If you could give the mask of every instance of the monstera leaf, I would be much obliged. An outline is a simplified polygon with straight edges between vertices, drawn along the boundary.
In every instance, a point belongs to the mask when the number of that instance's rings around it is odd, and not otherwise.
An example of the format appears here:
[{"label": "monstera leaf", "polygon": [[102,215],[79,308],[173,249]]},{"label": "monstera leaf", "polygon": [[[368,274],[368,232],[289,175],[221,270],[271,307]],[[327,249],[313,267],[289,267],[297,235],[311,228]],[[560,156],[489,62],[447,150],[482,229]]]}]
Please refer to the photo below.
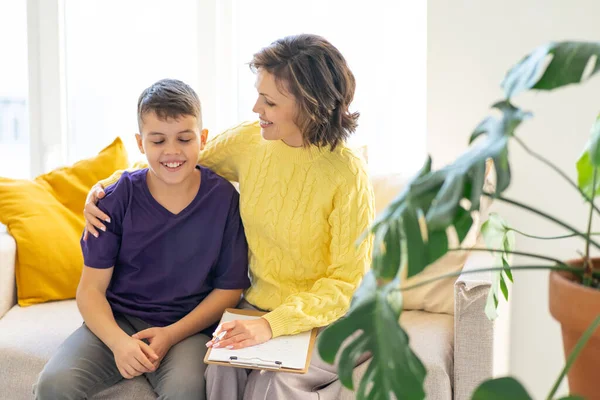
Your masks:
[{"label": "monstera leaf", "polygon": [[[502,113],[501,117],[488,117],[478,125],[471,137],[472,147],[451,165],[436,171],[431,172],[431,159],[427,160],[421,170],[374,223],[371,230],[375,235],[374,256],[374,268],[377,278],[389,281],[396,276],[401,265],[407,264],[408,277],[417,274],[447,252],[449,240],[447,228],[452,227],[459,241],[464,239],[473,223],[470,212],[479,209],[485,178],[487,159],[493,160],[497,177],[496,194],[502,193],[510,184],[507,142],[521,122],[531,115],[505,101],[493,105]],[[463,199],[469,200],[471,208],[467,209],[460,204]]]},{"label": "monstera leaf", "polygon": [[[600,57],[600,43],[594,42],[580,42],[569,41],[565,42],[553,42],[540,46],[524,58],[508,72],[502,83],[507,98],[511,98],[524,91],[531,89],[550,90],[571,84],[582,82],[585,78],[584,73],[587,65],[591,59],[595,59],[595,64],[592,68],[589,77],[600,71],[600,63],[596,57]],[[551,57],[551,62],[547,63],[547,57]]]},{"label": "monstera leaf", "polygon": [[[403,260],[403,255],[406,251],[401,250],[407,248],[404,238],[408,235],[412,238],[421,238],[420,228],[411,223],[415,218],[416,209],[409,206],[408,196],[410,191],[411,184],[421,177],[426,176],[431,170],[431,159],[429,156],[424,165],[416,175],[397,196],[375,221],[370,229],[371,232],[375,233],[373,256],[373,269],[378,280],[382,280],[388,282],[396,278],[400,266]],[[420,251],[424,251],[423,245],[415,247]],[[361,236],[360,241],[364,240],[366,234]],[[406,227],[409,231],[406,235],[404,231]],[[417,231],[415,236],[414,232],[415,228]]]},{"label": "monstera leaf", "polygon": [[[483,383],[477,388],[472,397],[471,400],[504,400],[508,399],[513,400],[533,400],[522,384],[512,377],[502,377],[488,380]],[[562,397],[558,400],[585,400],[582,396],[573,395],[572,396]]]},{"label": "monstera leaf", "polygon": [[478,387],[472,397],[472,400],[503,400],[507,399],[516,400],[532,400],[532,398],[521,384],[513,378],[509,377],[503,377],[501,378],[493,379],[486,381]]},{"label": "monstera leaf", "polygon": [[321,356],[326,362],[333,363],[337,352],[346,338],[354,334],[349,343],[341,352],[339,359],[339,378],[346,387],[353,389],[352,374],[357,361],[362,355],[368,352],[373,356],[356,393],[356,399],[387,400],[392,392],[397,399],[423,399],[425,394],[423,387],[426,371],[423,365],[410,348],[408,336],[398,323],[402,303],[397,280],[378,288],[375,275],[371,272],[364,278],[363,283],[356,294],[349,314],[331,325],[319,335],[318,348]]}]

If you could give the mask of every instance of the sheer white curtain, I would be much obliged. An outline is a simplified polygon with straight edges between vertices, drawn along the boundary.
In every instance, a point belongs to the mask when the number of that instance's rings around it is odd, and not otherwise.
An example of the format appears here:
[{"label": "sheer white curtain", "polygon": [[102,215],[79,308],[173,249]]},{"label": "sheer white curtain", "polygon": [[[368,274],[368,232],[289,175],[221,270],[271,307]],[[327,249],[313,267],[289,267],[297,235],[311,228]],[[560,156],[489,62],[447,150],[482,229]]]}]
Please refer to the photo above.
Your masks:
[{"label": "sheer white curtain", "polygon": [[[247,65],[253,53],[280,37],[300,33],[314,33],[326,37],[343,53],[356,77],[357,85],[353,109],[361,113],[358,130],[350,145],[368,145],[369,166],[372,172],[399,172],[409,176],[421,165],[426,153],[426,1],[350,0],[172,0],[168,2],[160,0],[28,0],[38,7],[26,10],[30,21],[28,42],[40,54],[33,64],[30,53],[29,67],[41,91],[30,91],[30,104],[41,104],[40,110],[34,109],[30,123],[37,123],[31,130],[39,139],[31,140],[31,144],[42,143],[31,155],[36,171],[94,155],[118,135],[124,139],[132,159],[140,158],[133,137],[137,130],[136,101],[141,91],[156,80],[168,77],[181,79],[196,89],[202,101],[205,126],[214,134],[241,121],[256,118],[251,109],[255,100],[254,77]],[[44,163],[51,155],[57,162]]]},{"label": "sheer white curtain", "polygon": [[199,54],[197,30],[198,22],[198,2],[194,0],[126,0],[65,0],[65,40],[69,162],[93,155],[117,136],[121,136],[125,142],[131,159],[141,158],[133,135],[138,131],[136,113],[137,99],[141,92],[152,83],[163,78],[176,78],[184,81],[193,87],[197,86]]},{"label": "sheer white curtain", "polygon": [[307,33],[319,34],[327,39],[339,49],[345,57],[356,78],[357,84],[353,109],[360,112],[359,127],[350,144],[368,146],[369,166],[372,172],[396,172],[404,174],[412,174],[422,165],[426,152],[426,1],[391,1],[305,0],[301,1],[279,0],[233,0],[231,9],[233,61],[235,65],[236,97],[233,102],[236,106],[229,116],[231,125],[240,120],[257,118],[251,110],[255,100],[254,77],[247,65],[253,54],[276,39],[290,34]]},{"label": "sheer white curtain", "polygon": [[19,0],[5,0],[0,3],[0,64],[0,176],[15,178],[29,178],[30,171],[28,113],[27,105],[28,91],[27,46],[27,21],[26,2]]}]

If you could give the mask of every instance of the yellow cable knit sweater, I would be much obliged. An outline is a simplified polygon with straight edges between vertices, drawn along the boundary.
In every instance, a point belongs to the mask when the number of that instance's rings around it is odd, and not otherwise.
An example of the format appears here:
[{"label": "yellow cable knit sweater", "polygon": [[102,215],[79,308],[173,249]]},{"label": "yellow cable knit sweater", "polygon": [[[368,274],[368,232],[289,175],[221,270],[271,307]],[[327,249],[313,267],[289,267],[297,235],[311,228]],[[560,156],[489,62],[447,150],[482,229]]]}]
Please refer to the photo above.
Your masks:
[{"label": "yellow cable knit sweater", "polygon": [[[260,309],[269,310],[265,317],[270,324],[274,337],[293,334],[332,323],[347,312],[353,294],[370,265],[372,240],[366,240],[356,247],[356,239],[369,227],[374,215],[374,196],[363,161],[343,144],[332,151],[327,148],[293,148],[280,141],[267,141],[261,137],[259,123],[244,123],[219,135],[209,142],[201,153],[199,163],[231,181],[239,182],[241,215],[250,251],[250,270],[252,285],[245,293],[246,300]],[[101,183],[110,184],[119,178],[116,174]]]}]

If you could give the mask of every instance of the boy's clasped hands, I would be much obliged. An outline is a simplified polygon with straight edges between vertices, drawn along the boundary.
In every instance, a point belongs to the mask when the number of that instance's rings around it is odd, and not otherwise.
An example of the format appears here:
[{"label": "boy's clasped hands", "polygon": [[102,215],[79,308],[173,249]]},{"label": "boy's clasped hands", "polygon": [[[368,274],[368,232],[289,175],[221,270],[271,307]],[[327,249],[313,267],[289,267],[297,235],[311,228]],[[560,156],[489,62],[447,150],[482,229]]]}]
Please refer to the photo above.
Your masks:
[{"label": "boy's clasped hands", "polygon": [[[115,357],[116,364],[122,376],[128,379],[150,372],[154,372],[159,366],[162,360],[174,343],[166,327],[155,327],[143,330],[131,336],[118,341],[111,349]],[[146,339],[148,344],[142,340]]]}]

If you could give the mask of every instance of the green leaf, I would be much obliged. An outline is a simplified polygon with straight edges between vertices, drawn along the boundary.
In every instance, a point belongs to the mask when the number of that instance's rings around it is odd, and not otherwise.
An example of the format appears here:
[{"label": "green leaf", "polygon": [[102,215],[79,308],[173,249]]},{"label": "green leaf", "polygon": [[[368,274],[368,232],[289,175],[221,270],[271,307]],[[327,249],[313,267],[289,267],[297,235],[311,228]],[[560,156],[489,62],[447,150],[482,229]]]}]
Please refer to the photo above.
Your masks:
[{"label": "green leaf", "polygon": [[503,295],[506,301],[508,301],[508,288],[506,283],[502,277],[501,276],[500,283],[500,287]]},{"label": "green leaf", "polygon": [[473,223],[473,219],[470,212],[463,208],[459,206],[455,215],[453,224],[455,228],[459,241],[462,242],[466,237]]},{"label": "green leaf", "polygon": [[451,225],[458,209],[460,200],[463,198],[465,182],[469,171],[469,165],[463,165],[463,168],[448,171],[445,175],[443,183],[439,189],[437,194],[432,203],[426,216],[428,226],[434,230],[441,230]]},{"label": "green leaf", "polygon": [[[407,246],[408,262],[407,279],[421,272],[424,268],[437,260],[447,253],[449,247],[448,238],[446,231],[431,231],[427,233],[428,239],[426,242],[422,240],[420,228],[417,232],[414,217],[409,216],[405,221],[405,229],[407,237]],[[473,223],[473,219],[469,211],[459,206],[455,219],[453,224],[460,242],[464,240],[468,233]],[[411,224],[407,226],[407,222]]]},{"label": "green leaf", "polygon": [[[488,295],[484,309],[486,315],[489,320],[495,320],[498,316],[497,312],[498,302],[496,294],[494,291],[490,290],[488,293]],[[492,287],[499,285],[492,281]]]},{"label": "green leaf", "polygon": [[410,207],[403,213],[402,221],[406,238],[408,262],[408,266],[407,277],[410,277],[422,271],[425,266],[429,264],[428,259],[428,253],[425,241],[423,239],[421,232],[417,210]]},{"label": "green leaf", "polygon": [[573,395],[571,396],[563,397],[558,400],[585,400],[585,398],[581,396]]},{"label": "green leaf", "polygon": [[512,105],[507,99],[493,104],[492,108],[495,108],[502,112],[502,118],[490,117],[485,118],[476,128],[472,134],[469,143],[473,143],[478,138],[482,135],[486,134],[496,140],[492,142],[493,148],[492,155],[500,154],[507,147],[500,142],[496,142],[500,138],[506,138],[514,135],[516,128],[524,121],[532,117],[532,114]]},{"label": "green leaf", "polygon": [[481,195],[477,189],[474,190],[473,188],[480,188],[484,187],[487,167],[485,163],[474,164],[470,170],[468,178],[465,184],[465,198],[467,195],[471,204],[470,211],[479,210],[480,207]]},{"label": "green leaf", "polygon": [[508,148],[505,148],[494,157],[493,156],[494,165],[500,170],[504,172],[498,175],[496,185],[499,192],[501,192],[507,189],[510,183],[511,179],[511,173],[508,158]]},{"label": "green leaf", "polygon": [[505,257],[506,256],[502,256],[502,263],[504,268],[504,272],[508,279],[509,279],[512,284],[513,282],[513,278],[512,273],[510,269],[510,267]]},{"label": "green leaf", "polygon": [[[407,200],[410,188],[410,182],[380,214],[366,233],[365,231],[357,241],[359,243],[363,241],[370,232],[375,234],[373,248],[373,269],[378,279],[382,279],[388,281],[397,275],[403,260],[402,253],[402,249],[400,244],[403,236],[401,223],[402,215],[406,210],[408,206]],[[431,159],[429,156],[421,169],[412,180],[411,182],[425,175],[431,171]]]},{"label": "green leaf", "polygon": [[578,177],[578,186],[587,197],[591,198],[593,193],[595,195],[600,195],[600,182],[596,182],[596,186],[594,189],[593,176],[594,167],[600,167],[600,114],[591,129],[591,137],[586,146],[585,150],[577,161],[576,165]]},{"label": "green leaf", "polygon": [[372,267],[378,278],[386,281],[390,281],[394,279],[401,263],[401,233],[399,221],[392,220],[389,224],[385,225],[376,233],[375,238],[376,244],[373,251],[373,263]]},{"label": "green leaf", "polygon": [[363,377],[356,394],[356,399],[387,400],[392,392],[399,399],[423,399],[425,395],[423,385],[426,373],[426,369],[410,348],[408,336],[398,323],[401,308],[397,298],[392,300],[393,306],[389,302],[390,296],[395,297],[400,296],[397,281],[378,287],[374,273],[368,273],[355,296],[349,313],[343,318],[332,324],[319,335],[317,344],[320,355],[326,362],[333,363],[342,344],[350,335],[357,333],[341,352],[338,370],[340,380],[346,387],[353,389],[352,375],[356,361],[362,354],[370,352],[372,357],[366,372]]},{"label": "green leaf", "polygon": [[587,197],[591,198],[593,193],[600,194],[600,182],[597,182],[595,189],[593,186],[593,167],[590,161],[589,151],[585,150],[578,160],[576,164],[577,173],[578,177],[578,186]]},{"label": "green leaf", "polygon": [[554,43],[548,43],[537,48],[509,70],[501,84],[501,86],[505,92],[507,98],[510,98],[518,94],[522,91],[532,88],[538,82],[543,69],[546,58],[553,48]]},{"label": "green leaf", "polygon": [[515,379],[511,377],[503,377],[501,378],[491,379],[484,382],[476,389],[472,397],[472,400],[504,400],[508,399],[513,400],[532,400],[532,398],[521,384]]},{"label": "green leaf", "polygon": [[449,248],[447,235],[445,231],[429,231],[428,234],[428,241],[427,246],[429,264],[440,258],[447,253]]},{"label": "green leaf", "polygon": [[515,246],[515,233],[501,217],[496,213],[491,213],[488,219],[482,226],[481,232],[487,247],[491,249],[499,249],[499,252],[494,252],[494,260],[493,267],[503,267],[504,270],[492,271],[492,281],[485,308],[486,314],[490,320],[494,320],[498,316],[497,311],[499,294],[500,291],[506,300],[508,300],[508,287],[504,277],[505,276],[513,283],[513,279],[507,259],[508,253],[514,250]]},{"label": "green leaf", "polygon": [[[530,89],[551,90],[571,84],[583,82],[585,69],[590,59],[600,56],[600,42],[580,42],[566,41],[564,42],[554,42],[542,45],[524,58],[508,72],[502,83],[507,98],[511,98],[522,92]],[[600,70],[600,64],[596,58],[596,62],[591,72],[590,77]],[[551,61],[547,65],[547,59],[551,55]]]}]

